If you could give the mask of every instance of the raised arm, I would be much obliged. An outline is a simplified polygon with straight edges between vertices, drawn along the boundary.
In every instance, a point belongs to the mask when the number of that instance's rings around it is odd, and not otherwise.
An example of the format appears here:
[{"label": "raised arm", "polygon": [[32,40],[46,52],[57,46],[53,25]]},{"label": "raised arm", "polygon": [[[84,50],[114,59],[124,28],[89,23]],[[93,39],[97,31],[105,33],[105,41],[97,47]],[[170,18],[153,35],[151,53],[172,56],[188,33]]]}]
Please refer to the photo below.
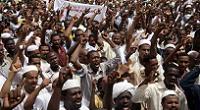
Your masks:
[{"label": "raised arm", "polygon": [[41,85],[34,90],[28,97],[26,100],[25,104],[24,105],[24,109],[26,110],[30,110],[34,109],[33,104],[34,104],[37,97],[40,91],[47,86],[50,82],[50,80],[48,79],[44,79]]},{"label": "raised arm", "polygon": [[13,60],[17,61],[16,62],[12,64],[11,65],[10,72],[8,73],[8,77],[4,84],[3,85],[3,86],[0,93],[0,97],[3,97],[10,92],[10,87],[11,89],[12,82],[16,74],[19,70],[21,67],[21,63],[19,59],[19,57],[15,57],[17,58]]},{"label": "raised arm", "polygon": [[157,54],[157,40],[159,36],[158,36],[160,32],[164,29],[165,25],[164,24],[160,24],[154,34],[151,40],[151,44],[150,53],[152,56],[156,56]]},{"label": "raised arm", "polygon": [[49,102],[47,110],[59,110],[59,107],[61,99],[62,86],[64,85],[65,81],[67,81],[70,77],[71,79],[71,74],[72,76],[71,72],[65,73],[60,72],[59,75],[58,82],[57,82],[55,87],[54,90],[54,91]]},{"label": "raised arm", "polygon": [[187,89],[195,86],[199,86],[200,85],[196,85],[195,82],[198,77],[200,73],[200,67],[198,66],[196,67],[190,72],[185,75],[180,82],[181,87],[185,90],[187,90]]},{"label": "raised arm", "polygon": [[76,16],[74,16],[71,21],[69,25],[65,31],[64,34],[66,37],[69,37],[70,33],[71,35],[72,28],[78,19]]}]

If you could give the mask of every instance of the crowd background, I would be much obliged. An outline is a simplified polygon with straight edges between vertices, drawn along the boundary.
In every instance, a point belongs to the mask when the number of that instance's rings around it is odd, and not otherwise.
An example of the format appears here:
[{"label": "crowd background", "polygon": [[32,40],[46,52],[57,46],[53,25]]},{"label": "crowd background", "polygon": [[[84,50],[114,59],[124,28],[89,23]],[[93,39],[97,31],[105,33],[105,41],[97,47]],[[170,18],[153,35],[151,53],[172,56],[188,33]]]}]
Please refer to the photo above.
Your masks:
[{"label": "crowd background", "polygon": [[200,0],[71,0],[71,2],[76,2],[84,4],[98,5],[107,7],[105,17],[101,22],[94,19],[102,10],[95,10],[91,17],[85,17],[86,14],[91,13],[89,9],[85,9],[80,16],[70,16],[71,9],[70,5],[65,9],[68,11],[58,10],[54,11],[54,0],[1,0],[0,5],[0,88],[0,110],[101,110],[200,110],[200,54]]}]

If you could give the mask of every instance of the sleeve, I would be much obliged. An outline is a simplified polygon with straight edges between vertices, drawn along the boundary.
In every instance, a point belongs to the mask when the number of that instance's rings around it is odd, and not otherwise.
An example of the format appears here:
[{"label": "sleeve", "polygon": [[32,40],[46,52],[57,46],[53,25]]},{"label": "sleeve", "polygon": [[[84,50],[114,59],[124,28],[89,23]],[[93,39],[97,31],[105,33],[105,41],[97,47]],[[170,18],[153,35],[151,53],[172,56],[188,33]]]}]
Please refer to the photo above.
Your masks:
[{"label": "sleeve", "polygon": [[200,73],[200,67],[195,67],[192,71],[186,74],[180,82],[181,87],[186,91],[189,87],[190,88],[197,86],[194,84],[196,80]]},{"label": "sleeve", "polygon": [[115,69],[117,69],[115,68],[119,65],[117,64],[121,64],[121,59],[119,54],[120,52],[119,48],[115,48],[116,56],[115,58],[111,59],[106,62],[103,63],[106,71],[106,73],[110,73],[111,72]]},{"label": "sleeve", "polygon": [[150,88],[152,87],[148,85],[143,85],[137,88],[136,89],[134,94],[132,98],[132,101],[135,103],[140,103],[149,99],[150,98],[151,98],[153,91],[151,90],[154,90]]},{"label": "sleeve", "polygon": [[40,98],[38,98],[34,101],[36,102],[33,104],[33,110],[45,110],[44,103]]},{"label": "sleeve", "polygon": [[187,100],[184,94],[183,93],[183,98],[179,101],[181,101],[180,106],[180,110],[188,110],[188,107]]},{"label": "sleeve", "polygon": [[87,66],[82,64],[81,63],[82,68],[81,69],[76,71],[75,74],[81,77],[84,77],[86,75],[87,71]]}]

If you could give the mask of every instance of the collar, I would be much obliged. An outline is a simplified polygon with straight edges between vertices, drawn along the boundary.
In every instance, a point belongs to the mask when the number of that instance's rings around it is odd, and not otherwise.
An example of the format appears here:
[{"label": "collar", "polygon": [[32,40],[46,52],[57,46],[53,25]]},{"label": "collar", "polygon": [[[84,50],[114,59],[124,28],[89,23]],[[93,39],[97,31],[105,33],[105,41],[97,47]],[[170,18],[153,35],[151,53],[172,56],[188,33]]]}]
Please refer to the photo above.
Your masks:
[{"label": "collar", "polygon": [[[165,84],[164,81],[159,81],[161,82],[156,83],[157,88],[160,89],[166,90],[167,89]],[[178,92],[179,90],[180,89],[176,86],[178,85],[175,85],[175,91]]]},{"label": "collar", "polygon": [[[96,74],[100,74],[104,72],[103,71],[100,63],[98,70]],[[92,68],[91,68],[90,64],[87,65],[88,71],[88,73],[92,74],[93,72]]]}]

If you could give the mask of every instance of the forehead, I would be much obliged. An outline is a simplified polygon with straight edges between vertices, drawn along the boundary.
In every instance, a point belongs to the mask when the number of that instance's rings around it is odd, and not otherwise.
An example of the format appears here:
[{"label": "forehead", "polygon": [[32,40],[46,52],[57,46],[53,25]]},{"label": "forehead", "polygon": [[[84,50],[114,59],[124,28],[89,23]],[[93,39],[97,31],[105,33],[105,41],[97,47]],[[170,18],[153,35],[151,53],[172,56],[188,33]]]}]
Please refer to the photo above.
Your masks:
[{"label": "forehead", "polygon": [[124,97],[127,96],[131,97],[132,96],[130,92],[129,91],[125,91],[119,95],[118,98]]},{"label": "forehead", "polygon": [[12,39],[8,39],[10,40],[7,40],[6,44],[14,43],[14,40]]},{"label": "forehead", "polygon": [[81,92],[81,88],[79,87],[74,87],[76,88],[72,88],[68,90],[70,94],[71,93]]},{"label": "forehead", "polygon": [[167,67],[166,74],[166,75],[179,74],[179,70],[177,68],[169,67],[168,69]]},{"label": "forehead", "polygon": [[139,49],[150,49],[150,45],[146,44],[143,44],[139,46]]},{"label": "forehead", "polygon": [[60,36],[58,35],[54,35],[56,36],[52,36],[52,39],[60,39]]},{"label": "forehead", "polygon": [[179,60],[189,60],[189,56],[179,56],[179,58],[178,56]]},{"label": "forehead", "polygon": [[46,50],[50,48],[47,46],[41,46],[41,49],[44,50]]},{"label": "forehead", "polygon": [[92,57],[96,56],[100,56],[98,52],[91,52],[90,55]]},{"label": "forehead", "polygon": [[38,76],[38,72],[36,71],[30,71],[26,73],[25,76],[28,77],[37,77]]},{"label": "forehead", "polygon": [[172,101],[170,100],[177,101],[178,101],[179,98],[177,96],[173,95],[170,95],[165,97],[166,101]]}]

